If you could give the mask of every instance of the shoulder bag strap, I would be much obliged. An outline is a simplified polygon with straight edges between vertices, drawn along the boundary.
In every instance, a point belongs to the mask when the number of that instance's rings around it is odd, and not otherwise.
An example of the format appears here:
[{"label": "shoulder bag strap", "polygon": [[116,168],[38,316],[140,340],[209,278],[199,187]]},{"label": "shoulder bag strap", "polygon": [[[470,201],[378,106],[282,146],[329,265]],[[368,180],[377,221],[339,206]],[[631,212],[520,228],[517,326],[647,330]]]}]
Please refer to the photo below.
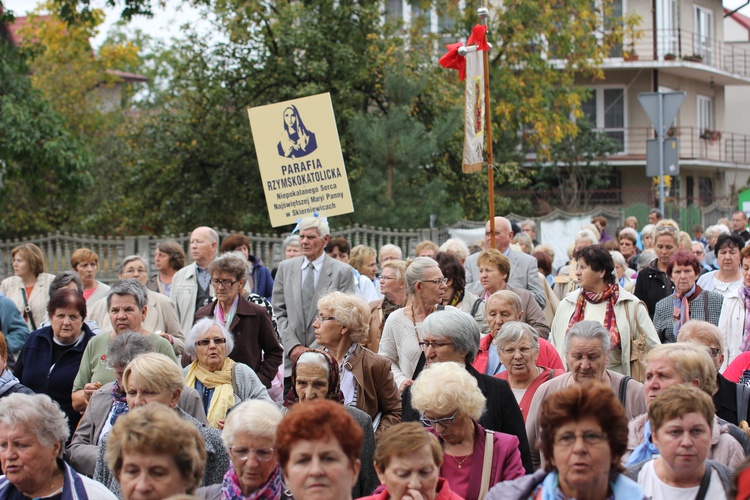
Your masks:
[{"label": "shoulder bag strap", "polygon": [[480,500],[484,500],[488,492],[491,472],[494,448],[494,431],[486,429],[485,432],[485,443],[480,492],[478,498]]},{"label": "shoulder bag strap", "polygon": [[21,290],[24,304],[24,310],[28,317],[31,324],[31,330],[33,331],[37,329],[35,323],[30,307],[27,301],[26,291],[22,284]]},{"label": "shoulder bag strap", "polygon": [[473,303],[471,311],[471,315],[472,317],[476,316],[476,314],[482,302],[484,302],[484,299],[479,298]]},{"label": "shoulder bag strap", "polygon": [[552,369],[554,370],[551,370],[548,376],[548,380],[552,380],[555,377],[556,369]]},{"label": "shoulder bag strap", "polygon": [[700,295],[703,300],[704,304],[704,321],[709,322],[709,313],[708,294],[704,292],[703,291]]},{"label": "shoulder bag strap", "polygon": [[712,466],[707,463],[705,472],[700,484],[700,487],[696,496],[696,500],[704,500],[706,496],[710,483],[712,471]]},{"label": "shoulder bag strap", "polygon": [[232,379],[232,387],[235,395],[239,397],[239,392],[237,384],[237,378],[236,374],[237,364],[236,362],[232,367],[231,373]]},{"label": "shoulder bag strap", "polygon": [[619,400],[623,408],[626,408],[627,396],[627,385],[629,381],[633,378],[629,376],[624,376],[620,383],[619,388]]},{"label": "shoulder bag strap", "polygon": [[747,421],[747,412],[749,403],[750,395],[750,388],[744,384],[738,383],[736,387],[737,413],[737,421],[740,422],[744,420]]}]

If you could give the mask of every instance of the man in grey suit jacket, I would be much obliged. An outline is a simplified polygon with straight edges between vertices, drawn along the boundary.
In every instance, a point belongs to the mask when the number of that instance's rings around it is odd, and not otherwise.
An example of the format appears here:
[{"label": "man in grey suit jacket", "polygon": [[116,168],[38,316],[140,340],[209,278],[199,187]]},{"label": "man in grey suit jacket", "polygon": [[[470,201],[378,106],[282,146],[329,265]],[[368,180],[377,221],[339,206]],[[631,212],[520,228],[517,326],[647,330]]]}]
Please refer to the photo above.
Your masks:
[{"label": "man in grey suit jacket", "polygon": [[[507,284],[513,287],[525,289],[532,293],[536,301],[543,310],[546,304],[545,293],[538,274],[538,265],[535,258],[527,254],[510,249],[510,243],[514,235],[509,219],[502,217],[495,217],[495,248],[506,255],[510,262],[511,269]],[[479,252],[469,256],[464,263],[466,274],[467,291],[483,296],[484,291],[479,280],[479,271],[477,263]],[[491,237],[490,220],[485,225],[485,248],[491,248]]]},{"label": "man in grey suit jacket", "polygon": [[[318,313],[317,302],[326,293],[336,291],[354,294],[354,277],[351,267],[328,256],[324,251],[330,237],[328,222],[321,218],[309,217],[300,221],[300,246],[303,255],[283,261],[279,266],[274,283],[272,301],[285,354],[285,390],[290,381],[292,363],[306,347],[317,348],[313,324]],[[307,282],[310,271],[314,273],[312,277]]]}]

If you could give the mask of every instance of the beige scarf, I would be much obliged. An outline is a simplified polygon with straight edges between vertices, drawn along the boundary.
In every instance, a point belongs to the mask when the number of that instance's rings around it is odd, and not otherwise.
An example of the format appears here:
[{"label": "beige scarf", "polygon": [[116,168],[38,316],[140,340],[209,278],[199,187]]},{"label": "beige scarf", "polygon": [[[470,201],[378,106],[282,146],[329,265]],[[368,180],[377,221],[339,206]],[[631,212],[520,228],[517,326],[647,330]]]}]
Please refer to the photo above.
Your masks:
[{"label": "beige scarf", "polygon": [[195,387],[196,380],[200,381],[203,385],[209,389],[214,389],[214,391],[207,414],[207,418],[211,427],[218,428],[218,421],[225,418],[229,409],[235,404],[235,397],[232,382],[232,369],[235,363],[233,360],[227,357],[224,362],[221,369],[211,372],[207,370],[199,364],[197,360],[192,363],[186,376],[186,384],[190,387]]}]

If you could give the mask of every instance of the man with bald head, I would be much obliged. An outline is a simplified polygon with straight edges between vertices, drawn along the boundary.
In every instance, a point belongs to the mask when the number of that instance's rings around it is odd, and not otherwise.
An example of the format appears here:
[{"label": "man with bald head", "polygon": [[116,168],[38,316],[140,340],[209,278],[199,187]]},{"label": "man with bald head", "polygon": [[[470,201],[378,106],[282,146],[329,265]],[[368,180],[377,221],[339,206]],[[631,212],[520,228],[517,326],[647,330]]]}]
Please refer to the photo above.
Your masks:
[{"label": "man with bald head", "polygon": [[214,292],[211,283],[211,276],[207,269],[216,256],[219,240],[218,234],[210,227],[203,226],[197,228],[191,233],[190,244],[190,255],[194,262],[180,270],[173,276],[171,298],[176,306],[182,331],[186,333],[190,331],[193,325],[195,312],[204,305],[204,302],[212,297]]},{"label": "man with bald head", "polygon": [[[546,302],[545,295],[538,272],[538,265],[535,258],[524,253],[515,251],[509,247],[514,234],[509,220],[504,217],[495,217],[495,227],[493,236],[489,220],[485,226],[485,248],[489,249],[494,236],[495,247],[509,259],[511,268],[507,284],[513,287],[525,289],[532,293],[541,308],[545,308]],[[465,262],[467,290],[480,296],[484,296],[484,291],[479,280],[479,271],[477,263],[479,252],[469,256]]]}]

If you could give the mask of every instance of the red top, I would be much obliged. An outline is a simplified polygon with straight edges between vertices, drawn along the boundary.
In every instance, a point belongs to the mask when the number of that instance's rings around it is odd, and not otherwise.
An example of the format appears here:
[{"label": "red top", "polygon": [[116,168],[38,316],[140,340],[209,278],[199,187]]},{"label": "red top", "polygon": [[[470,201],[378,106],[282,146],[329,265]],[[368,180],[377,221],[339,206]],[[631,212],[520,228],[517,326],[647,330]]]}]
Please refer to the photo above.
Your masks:
[{"label": "red top", "polygon": [[[724,371],[722,375],[728,380],[737,384],[743,377],[743,373],[750,370],[750,351],[743,352],[736,356]],[[748,375],[743,378],[747,379]],[[744,379],[742,383],[746,383]]]},{"label": "red top", "polygon": [[[464,500],[464,499],[452,491],[447,480],[439,477],[437,487],[437,495],[434,500]],[[362,497],[358,500],[387,500],[391,498],[386,488],[380,492],[366,497]]]},{"label": "red top", "polygon": [[[540,337],[538,340],[539,344],[539,353],[537,361],[537,366],[550,368],[556,370],[566,371],[561,359],[556,349],[552,346],[550,342],[545,339]],[[491,343],[493,339],[491,333],[480,340],[479,350],[472,364],[473,367],[482,374],[486,374],[487,365],[489,357],[488,349],[491,347]]]}]

